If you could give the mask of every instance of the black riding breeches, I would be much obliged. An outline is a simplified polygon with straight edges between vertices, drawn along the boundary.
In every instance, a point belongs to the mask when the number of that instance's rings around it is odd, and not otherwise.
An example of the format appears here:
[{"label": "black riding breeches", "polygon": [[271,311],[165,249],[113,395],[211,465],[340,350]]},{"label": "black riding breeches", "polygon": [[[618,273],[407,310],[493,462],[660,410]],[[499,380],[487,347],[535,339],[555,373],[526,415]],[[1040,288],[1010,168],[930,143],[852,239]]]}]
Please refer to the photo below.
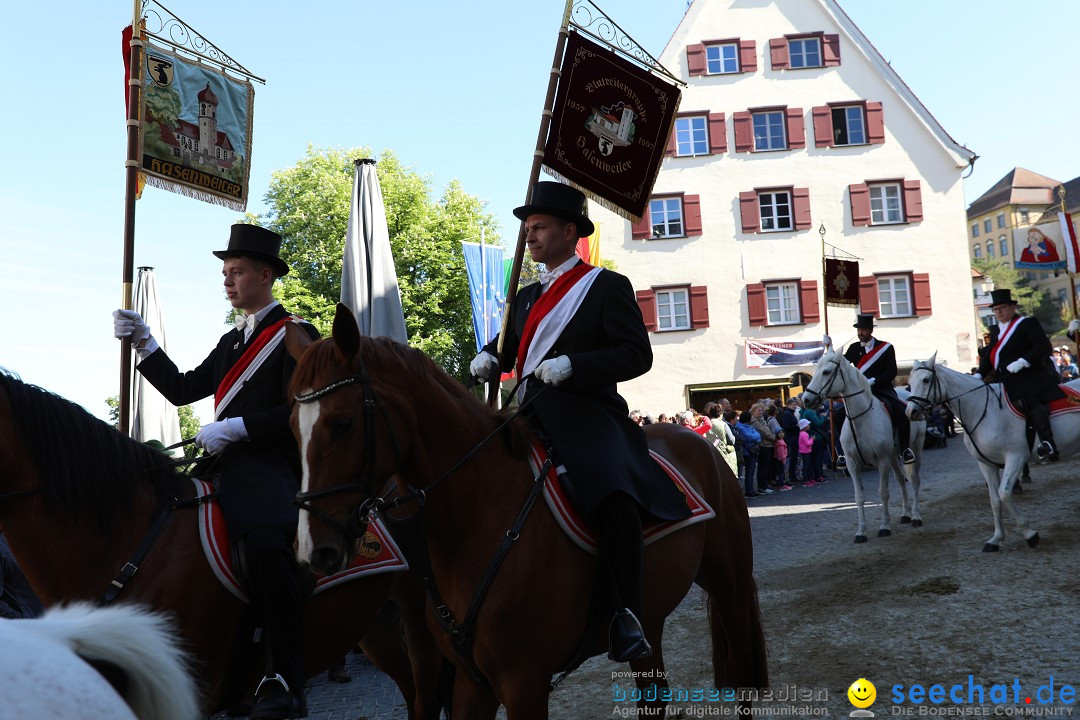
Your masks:
[{"label": "black riding breeches", "polygon": [[1048,405],[1040,401],[1037,397],[1028,395],[1018,398],[1014,398],[1014,403],[1018,404],[1026,415],[1031,425],[1041,440],[1052,440],[1053,436],[1050,418],[1050,411]]},{"label": "black riding breeches", "polygon": [[638,504],[626,493],[616,493],[602,500],[593,513],[594,521],[593,525],[596,531],[602,563],[612,577],[616,598],[616,609],[628,609],[640,618],[643,610],[643,527]]}]

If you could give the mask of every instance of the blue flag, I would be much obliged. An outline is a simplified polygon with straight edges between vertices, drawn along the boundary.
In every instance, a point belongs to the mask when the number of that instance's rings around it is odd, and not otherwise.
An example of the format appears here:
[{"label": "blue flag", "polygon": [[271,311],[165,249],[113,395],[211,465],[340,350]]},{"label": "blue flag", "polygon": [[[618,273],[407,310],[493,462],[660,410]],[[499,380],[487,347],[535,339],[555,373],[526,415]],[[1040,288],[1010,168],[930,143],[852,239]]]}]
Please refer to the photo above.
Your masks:
[{"label": "blue flag", "polygon": [[478,351],[500,332],[505,299],[504,260],[504,249],[497,245],[482,245],[478,243],[462,242],[472,309],[474,334]]}]

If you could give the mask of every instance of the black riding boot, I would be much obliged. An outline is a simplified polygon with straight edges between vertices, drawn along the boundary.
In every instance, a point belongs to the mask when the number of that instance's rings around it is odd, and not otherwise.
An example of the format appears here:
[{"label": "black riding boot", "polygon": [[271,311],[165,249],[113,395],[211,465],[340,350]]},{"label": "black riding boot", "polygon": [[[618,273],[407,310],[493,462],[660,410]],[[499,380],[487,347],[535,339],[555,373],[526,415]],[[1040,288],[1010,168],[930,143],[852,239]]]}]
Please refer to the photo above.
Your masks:
[{"label": "black riding boot", "polygon": [[915,462],[915,457],[913,452],[910,447],[910,435],[911,431],[909,419],[903,411],[897,415],[894,415],[900,450],[900,459],[903,464],[911,464]]},{"label": "black riding boot", "polygon": [[647,657],[651,654],[651,648],[645,637],[640,621],[643,609],[643,534],[641,518],[636,502],[624,493],[618,493],[601,502],[594,514],[601,559],[610,574],[613,584],[616,611],[609,628],[609,660],[624,662]]},{"label": "black riding boot", "polygon": [[1025,404],[1028,418],[1031,424],[1041,441],[1037,448],[1037,455],[1041,458],[1047,458],[1054,463],[1060,459],[1059,450],[1053,437],[1048,406],[1039,402],[1032,401]]}]

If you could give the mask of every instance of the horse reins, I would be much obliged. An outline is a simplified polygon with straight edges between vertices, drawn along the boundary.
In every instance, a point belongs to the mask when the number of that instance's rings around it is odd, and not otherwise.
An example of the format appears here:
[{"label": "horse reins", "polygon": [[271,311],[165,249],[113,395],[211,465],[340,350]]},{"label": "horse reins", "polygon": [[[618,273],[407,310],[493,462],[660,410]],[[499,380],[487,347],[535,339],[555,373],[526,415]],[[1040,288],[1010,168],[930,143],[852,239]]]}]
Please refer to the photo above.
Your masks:
[{"label": "horse reins", "polygon": [[[1002,396],[994,392],[988,383],[983,382],[980,386],[986,390],[984,398],[984,406],[982,414],[973,427],[969,428],[963,419],[960,403],[956,405],[955,412],[965,430],[965,434],[980,457],[988,463],[1000,469],[1005,466],[988,458],[979,447],[974,438],[974,432],[988,415],[990,394],[996,395],[999,410],[1003,408]],[[909,400],[914,402],[926,412],[935,403],[928,398],[932,391],[937,390],[942,397],[938,402],[944,403],[952,409],[952,401],[958,400],[965,395],[978,391],[981,387],[977,386],[951,397],[944,392],[943,387],[935,368],[920,368],[928,370],[931,375],[930,390],[925,397],[913,395],[909,396]]]},{"label": "horse reins", "polygon": [[[853,393],[846,395],[839,393],[831,396],[829,393],[841,371],[839,360],[836,361],[837,371],[829,380],[825,388],[818,394],[829,399],[839,399],[842,403],[848,399],[856,397],[867,392],[866,388],[861,389]],[[851,426],[852,438],[855,443],[856,450],[863,465],[868,464],[861,450],[856,431],[854,421],[855,420],[870,412],[875,405],[872,399],[865,410],[855,415],[846,416],[846,421],[851,421]]]}]

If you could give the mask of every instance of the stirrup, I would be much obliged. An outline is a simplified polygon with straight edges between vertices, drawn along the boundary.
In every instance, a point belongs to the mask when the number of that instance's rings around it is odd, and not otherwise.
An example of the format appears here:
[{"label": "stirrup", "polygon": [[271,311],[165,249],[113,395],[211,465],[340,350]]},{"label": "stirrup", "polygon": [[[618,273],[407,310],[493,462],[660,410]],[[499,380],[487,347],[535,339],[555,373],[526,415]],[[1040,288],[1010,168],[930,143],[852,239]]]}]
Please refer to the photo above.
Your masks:
[{"label": "stirrup", "polygon": [[643,627],[634,613],[627,608],[616,611],[611,621],[609,629],[609,649],[608,658],[613,661],[621,663],[646,658],[651,655],[651,647],[644,635]]},{"label": "stirrup", "polygon": [[844,455],[841,454],[836,456],[835,466],[837,469],[841,469],[846,468],[846,459]]},{"label": "stirrup", "polygon": [[285,689],[286,693],[291,693],[291,689],[281,674],[278,673],[273,676],[264,676],[257,686],[254,696],[259,697],[264,684],[273,682],[277,682]]},{"label": "stirrup", "polygon": [[902,464],[913,464],[916,459],[913,451],[909,448],[905,448],[905,449],[900,455],[900,459]]}]

